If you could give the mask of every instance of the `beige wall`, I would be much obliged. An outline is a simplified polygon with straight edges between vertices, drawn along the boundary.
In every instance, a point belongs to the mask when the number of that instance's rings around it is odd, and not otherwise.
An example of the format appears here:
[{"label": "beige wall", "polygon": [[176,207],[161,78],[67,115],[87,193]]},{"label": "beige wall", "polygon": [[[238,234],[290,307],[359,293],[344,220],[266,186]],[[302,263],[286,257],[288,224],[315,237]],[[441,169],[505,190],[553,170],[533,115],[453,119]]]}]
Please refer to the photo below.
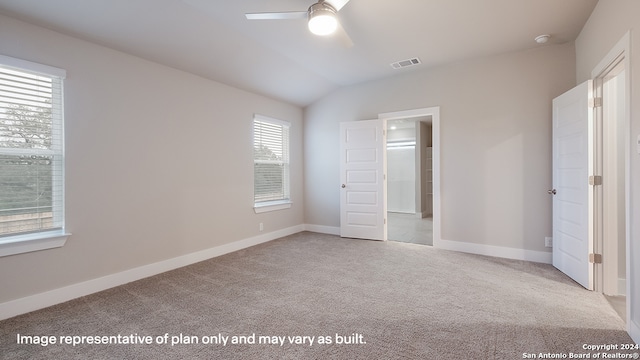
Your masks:
[{"label": "beige wall", "polygon": [[462,62],[350,87],[337,91],[305,109],[305,219],[308,224],[339,227],[339,169],[338,138],[339,122],[377,118],[379,113],[440,106],[441,132],[441,175],[442,239],[461,242],[547,252],[551,250],[544,247],[544,236],[551,236],[551,200],[546,191],[551,187],[551,100],[575,85],[575,61],[573,44],[542,46],[533,50]]},{"label": "beige wall", "polygon": [[629,252],[631,271],[631,282],[627,299],[631,306],[631,318],[630,329],[635,341],[640,342],[640,205],[640,155],[636,150],[636,140],[640,132],[640,93],[637,88],[640,83],[640,54],[635,50],[640,49],[640,37],[638,36],[640,29],[640,3],[636,0],[618,0],[614,1],[599,1],[590,18],[584,27],[576,42],[577,77],[579,82],[590,78],[591,72],[615,45],[627,32],[631,30],[631,129],[630,133],[631,149],[630,159],[631,171],[630,185],[631,189],[630,203],[631,217],[630,221],[631,239],[631,247]]},{"label": "beige wall", "polygon": [[[228,243],[281,229],[303,224],[302,163],[303,112],[301,108],[253,94],[5,17],[0,15],[0,52],[5,55],[66,69],[65,95],[66,125],[66,217],[68,230],[73,234],[62,248],[0,258],[0,303]],[[292,196],[294,203],[291,209],[256,215],[253,211],[252,117],[254,112],[292,122],[291,144]],[[259,233],[259,221],[264,223],[264,233]]]}]

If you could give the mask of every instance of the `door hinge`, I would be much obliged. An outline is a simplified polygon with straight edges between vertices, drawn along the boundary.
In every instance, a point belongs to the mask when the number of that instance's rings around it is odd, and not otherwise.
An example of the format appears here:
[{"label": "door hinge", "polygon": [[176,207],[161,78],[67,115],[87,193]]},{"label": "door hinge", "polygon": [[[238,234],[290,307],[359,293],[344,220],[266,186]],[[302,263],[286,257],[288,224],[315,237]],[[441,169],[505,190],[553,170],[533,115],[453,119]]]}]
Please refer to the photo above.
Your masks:
[{"label": "door hinge", "polygon": [[384,217],[384,223],[386,226],[387,221],[386,217],[385,219]]},{"label": "door hinge", "polygon": [[603,101],[602,97],[597,97],[589,99],[589,106],[592,108],[602,107],[603,103]]},{"label": "door hinge", "polygon": [[595,186],[596,185],[601,185],[603,184],[603,180],[602,176],[598,175],[593,175],[595,176],[589,176],[589,185]]},{"label": "door hinge", "polygon": [[602,255],[600,254],[590,253],[589,256],[589,263],[596,264],[601,264],[602,262]]}]

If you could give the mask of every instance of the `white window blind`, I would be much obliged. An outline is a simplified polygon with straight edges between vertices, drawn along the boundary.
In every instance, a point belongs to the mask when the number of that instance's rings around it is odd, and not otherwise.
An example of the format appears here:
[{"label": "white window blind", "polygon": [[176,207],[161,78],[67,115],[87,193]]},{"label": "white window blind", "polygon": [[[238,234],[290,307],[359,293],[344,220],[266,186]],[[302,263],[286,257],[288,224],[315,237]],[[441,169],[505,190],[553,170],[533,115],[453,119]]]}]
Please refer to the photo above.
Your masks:
[{"label": "white window blind", "polygon": [[63,70],[12,58],[0,56],[0,238],[11,235],[60,229],[64,228],[63,211],[64,188],[63,181],[64,170],[63,145],[63,103],[62,84],[65,74]]},{"label": "white window blind", "polygon": [[288,201],[290,199],[289,186],[289,130],[290,126],[288,122],[278,120],[256,115],[254,119],[254,201],[256,205],[274,202]]}]

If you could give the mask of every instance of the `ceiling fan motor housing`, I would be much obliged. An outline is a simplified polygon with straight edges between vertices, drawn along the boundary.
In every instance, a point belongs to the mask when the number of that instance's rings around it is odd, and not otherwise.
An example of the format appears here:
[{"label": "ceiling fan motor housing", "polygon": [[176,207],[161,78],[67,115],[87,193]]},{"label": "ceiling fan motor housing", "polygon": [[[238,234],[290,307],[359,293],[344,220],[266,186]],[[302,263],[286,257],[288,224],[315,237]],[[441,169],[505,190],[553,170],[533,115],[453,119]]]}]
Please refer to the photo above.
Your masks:
[{"label": "ceiling fan motor housing", "polygon": [[336,9],[332,6],[324,1],[320,1],[312,5],[308,8],[309,28],[315,35],[327,35],[332,33],[337,29]]},{"label": "ceiling fan motor housing", "polygon": [[331,5],[323,0],[318,2],[311,5],[308,10],[310,17],[315,13],[319,15],[321,11],[322,12],[326,14],[326,12],[330,12],[334,17],[337,12],[335,8]]}]

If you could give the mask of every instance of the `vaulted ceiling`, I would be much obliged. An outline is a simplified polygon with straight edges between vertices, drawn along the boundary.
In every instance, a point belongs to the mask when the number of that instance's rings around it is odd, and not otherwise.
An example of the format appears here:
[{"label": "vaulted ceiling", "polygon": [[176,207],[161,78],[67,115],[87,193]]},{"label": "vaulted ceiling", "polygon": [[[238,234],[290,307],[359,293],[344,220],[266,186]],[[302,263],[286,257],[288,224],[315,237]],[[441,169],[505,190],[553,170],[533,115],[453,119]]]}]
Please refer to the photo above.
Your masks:
[{"label": "vaulted ceiling", "polygon": [[[310,104],[337,88],[457,61],[573,41],[579,33],[598,0],[351,0],[338,13],[338,19],[355,45],[348,48],[339,36],[321,37],[310,34],[305,20],[246,20],[245,12],[305,11],[315,0],[0,0],[0,13],[106,46],[217,81],[302,106]],[[392,62],[418,57],[422,64],[397,70],[390,66]],[[540,34],[551,34],[551,40],[543,46],[533,40]]]}]

